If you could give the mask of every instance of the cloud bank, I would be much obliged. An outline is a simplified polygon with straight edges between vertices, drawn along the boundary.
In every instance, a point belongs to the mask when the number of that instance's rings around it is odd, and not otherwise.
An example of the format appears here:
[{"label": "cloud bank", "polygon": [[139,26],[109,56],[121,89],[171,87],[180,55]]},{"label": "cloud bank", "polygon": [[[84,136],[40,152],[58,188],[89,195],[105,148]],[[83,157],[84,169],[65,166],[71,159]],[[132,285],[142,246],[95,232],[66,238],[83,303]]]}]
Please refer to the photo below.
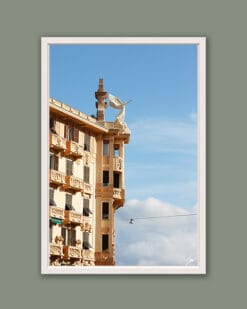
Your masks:
[{"label": "cloud bank", "polygon": [[[123,209],[118,210],[116,218],[115,230],[116,236],[116,257],[117,265],[152,266],[176,266],[197,265],[197,260],[198,238],[197,227],[198,215],[194,216],[162,217],[171,215],[185,215],[191,213],[196,213],[196,208],[189,211],[154,198],[149,198],[143,201],[135,199],[128,200]],[[131,218],[134,219],[132,224],[128,223]],[[146,218],[148,217],[160,217],[162,218]]]}]

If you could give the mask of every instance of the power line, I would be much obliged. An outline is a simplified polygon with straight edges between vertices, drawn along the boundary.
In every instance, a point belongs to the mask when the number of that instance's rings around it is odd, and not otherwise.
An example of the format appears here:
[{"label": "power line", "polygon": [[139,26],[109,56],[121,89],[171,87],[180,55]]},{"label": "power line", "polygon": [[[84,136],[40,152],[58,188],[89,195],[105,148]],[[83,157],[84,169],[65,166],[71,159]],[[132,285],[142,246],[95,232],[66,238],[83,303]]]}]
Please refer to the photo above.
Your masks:
[{"label": "power line", "polygon": [[163,216],[147,217],[131,218],[130,217],[129,223],[132,224],[133,224],[135,220],[144,220],[153,219],[166,218],[177,217],[181,217],[194,216],[199,214],[196,213],[189,213],[191,214],[170,215]]}]

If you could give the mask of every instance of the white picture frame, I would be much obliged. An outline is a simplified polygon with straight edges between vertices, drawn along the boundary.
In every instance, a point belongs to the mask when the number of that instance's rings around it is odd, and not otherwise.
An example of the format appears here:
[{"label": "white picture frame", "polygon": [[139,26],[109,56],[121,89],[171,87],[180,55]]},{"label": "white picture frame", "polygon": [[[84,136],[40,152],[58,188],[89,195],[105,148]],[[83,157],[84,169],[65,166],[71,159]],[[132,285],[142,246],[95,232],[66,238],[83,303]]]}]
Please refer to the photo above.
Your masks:
[{"label": "white picture frame", "polygon": [[[123,274],[127,275],[136,274],[151,274],[164,275],[162,274],[176,275],[180,274],[201,275],[206,274],[206,38],[204,37],[42,37],[41,40],[41,274],[73,274],[77,275],[92,274],[107,274],[116,275]],[[49,188],[48,157],[49,151],[48,138],[49,134],[48,130],[49,110],[49,47],[53,44],[123,44],[127,45],[136,44],[148,44],[152,45],[161,44],[172,44],[176,45],[187,44],[196,44],[198,47],[198,56],[197,60],[198,74],[198,170],[198,209],[199,213],[198,220],[199,225],[198,236],[198,257],[199,262],[197,266],[94,266],[87,267],[75,266],[49,266],[49,252],[48,248],[49,242],[49,228],[48,224],[49,220],[48,202]]]}]

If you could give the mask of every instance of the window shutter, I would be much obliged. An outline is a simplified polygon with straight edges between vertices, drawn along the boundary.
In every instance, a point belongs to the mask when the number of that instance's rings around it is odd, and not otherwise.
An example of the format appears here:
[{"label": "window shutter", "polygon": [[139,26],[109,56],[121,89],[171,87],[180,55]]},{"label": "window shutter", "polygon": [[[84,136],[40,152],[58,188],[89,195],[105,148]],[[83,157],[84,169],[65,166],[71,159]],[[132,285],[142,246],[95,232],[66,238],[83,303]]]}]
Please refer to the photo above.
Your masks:
[{"label": "window shutter", "polygon": [[90,176],[89,178],[90,172],[90,170],[88,166],[84,166],[84,181],[87,183],[91,182],[90,181]]},{"label": "window shutter", "polygon": [[53,225],[50,221],[49,223],[49,242],[52,243],[53,237]]},{"label": "window shutter", "polygon": [[57,156],[54,156],[54,170],[58,171],[58,165],[59,161]]},{"label": "window shutter", "polygon": [[64,138],[67,138],[68,127],[65,123],[64,126]]},{"label": "window shutter", "polygon": [[85,208],[89,208],[89,199],[85,199],[84,197],[83,204],[84,209]]},{"label": "window shutter", "polygon": [[73,140],[73,127],[68,127],[68,132],[67,130],[68,134],[68,138],[67,136],[68,140]]},{"label": "window shutter", "polygon": [[57,134],[56,133],[56,122],[54,118],[50,118],[50,132]]},{"label": "window shutter", "polygon": [[76,231],[77,230],[73,229],[71,231],[71,245],[74,246],[76,245]]},{"label": "window shutter", "polygon": [[84,141],[84,150],[89,151],[90,151],[90,135],[86,133],[85,132]]},{"label": "window shutter", "polygon": [[67,232],[66,234],[67,230],[66,228],[62,228],[61,233],[62,238],[63,236],[63,245],[67,245],[67,236],[66,238],[67,234],[66,236]]},{"label": "window shutter", "polygon": [[92,247],[90,243],[89,242],[89,233],[87,232],[83,232],[83,249],[90,249],[88,248]]},{"label": "window shutter", "polygon": [[73,131],[73,141],[78,143],[79,141],[79,132],[78,128],[74,128]]},{"label": "window shutter", "polygon": [[73,206],[72,208],[72,195],[70,194],[66,194],[66,200],[65,209],[68,210],[72,210]]},{"label": "window shutter", "polygon": [[56,204],[54,200],[54,189],[50,188],[49,191],[49,204],[52,206],[56,206]]},{"label": "window shutter", "polygon": [[89,205],[89,199],[85,199],[84,197],[83,204],[83,216],[89,216],[90,212]]},{"label": "window shutter", "polygon": [[73,161],[69,160],[66,160],[66,174],[69,176],[73,175]]},{"label": "window shutter", "polygon": [[53,154],[51,155],[50,156],[50,169],[54,169],[54,170],[58,171],[58,166],[59,160],[58,162],[58,157]]}]

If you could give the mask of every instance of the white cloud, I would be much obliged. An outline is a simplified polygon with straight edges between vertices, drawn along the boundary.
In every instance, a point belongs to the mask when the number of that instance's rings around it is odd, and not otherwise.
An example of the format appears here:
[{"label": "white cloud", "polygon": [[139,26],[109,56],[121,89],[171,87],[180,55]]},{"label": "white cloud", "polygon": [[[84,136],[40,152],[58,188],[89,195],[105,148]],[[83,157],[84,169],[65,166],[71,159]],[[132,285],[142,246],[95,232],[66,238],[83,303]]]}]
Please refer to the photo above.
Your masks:
[{"label": "white cloud", "polygon": [[[116,257],[118,265],[153,266],[157,265],[164,266],[172,266],[197,265],[197,223],[198,215],[190,216],[162,217],[172,215],[185,215],[191,213],[195,213],[196,209],[187,210],[164,202],[154,198],[149,198],[143,201],[135,199],[127,201],[124,208],[117,211],[115,228],[116,234]],[[130,218],[134,219],[132,224],[128,223]],[[162,218],[146,218],[148,217],[160,217]]]},{"label": "white cloud", "polygon": [[178,205],[190,206],[195,202],[197,194],[197,124],[195,120],[196,114],[192,114],[182,119],[160,119],[158,114],[156,119],[147,118],[129,125],[132,131],[130,144],[126,148],[125,166],[126,178],[126,190],[127,196],[131,198],[136,197],[140,199],[146,198],[149,196],[155,196],[164,200],[169,201]]},{"label": "white cloud", "polygon": [[146,151],[164,153],[192,154],[192,153],[196,154],[197,134],[197,125],[195,120],[197,116],[194,114],[189,115],[189,120],[186,121],[174,120],[147,119],[130,124],[129,125],[131,129],[132,135],[132,141],[129,147],[140,147],[142,151]]}]

